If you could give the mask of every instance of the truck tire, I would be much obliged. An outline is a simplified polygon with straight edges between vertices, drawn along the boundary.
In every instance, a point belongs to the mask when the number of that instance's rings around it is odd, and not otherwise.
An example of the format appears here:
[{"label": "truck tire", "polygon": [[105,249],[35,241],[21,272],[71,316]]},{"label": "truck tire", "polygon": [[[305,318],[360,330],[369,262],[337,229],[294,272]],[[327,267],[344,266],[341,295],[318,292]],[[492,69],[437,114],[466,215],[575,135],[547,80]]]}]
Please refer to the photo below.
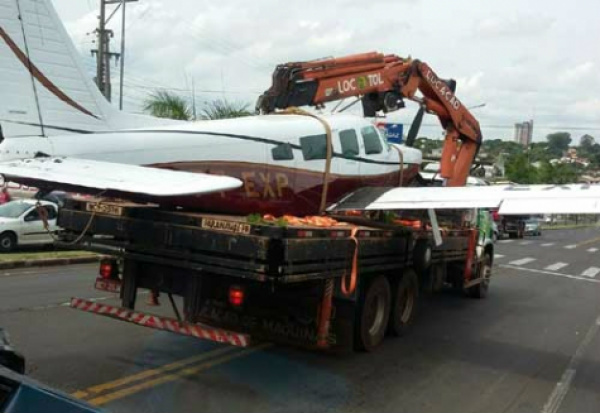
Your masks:
[{"label": "truck tire", "polygon": [[413,251],[413,260],[414,268],[418,274],[422,274],[429,268],[431,264],[432,250],[431,246],[428,240],[420,240],[416,242],[415,247]]},{"label": "truck tire", "polygon": [[390,335],[398,337],[404,335],[411,325],[416,314],[419,292],[419,285],[417,276],[413,269],[408,269],[403,274],[392,297],[392,303],[388,325],[388,331]]},{"label": "truck tire", "polygon": [[482,279],[481,282],[467,289],[467,295],[473,298],[482,299],[486,297],[489,289],[489,285],[492,272],[492,262],[490,254],[485,254],[484,259],[479,269],[479,275]]},{"label": "truck tire", "polygon": [[355,349],[369,352],[375,349],[382,341],[385,335],[390,312],[391,300],[391,295],[389,282],[385,276],[378,276],[372,280],[359,303],[359,310],[357,314],[357,327],[355,330]]},{"label": "truck tire", "polygon": [[9,252],[13,250],[17,245],[17,239],[15,234],[11,232],[8,231],[1,234],[0,235],[0,251],[3,252]]}]

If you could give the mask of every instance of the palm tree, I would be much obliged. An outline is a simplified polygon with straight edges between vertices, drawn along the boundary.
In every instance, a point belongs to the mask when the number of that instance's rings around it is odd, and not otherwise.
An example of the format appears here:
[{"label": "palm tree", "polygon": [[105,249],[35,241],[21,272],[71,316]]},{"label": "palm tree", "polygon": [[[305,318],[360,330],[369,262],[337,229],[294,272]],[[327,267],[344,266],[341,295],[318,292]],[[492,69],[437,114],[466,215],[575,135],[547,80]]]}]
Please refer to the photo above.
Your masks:
[{"label": "palm tree", "polygon": [[210,120],[241,117],[253,115],[248,109],[249,104],[240,102],[230,102],[224,99],[222,100],[218,99],[208,103],[201,111],[200,119]]},{"label": "palm tree", "polygon": [[192,114],[189,105],[186,100],[179,96],[162,90],[158,90],[150,95],[144,103],[144,110],[152,115],[157,117],[181,120],[192,120]]}]

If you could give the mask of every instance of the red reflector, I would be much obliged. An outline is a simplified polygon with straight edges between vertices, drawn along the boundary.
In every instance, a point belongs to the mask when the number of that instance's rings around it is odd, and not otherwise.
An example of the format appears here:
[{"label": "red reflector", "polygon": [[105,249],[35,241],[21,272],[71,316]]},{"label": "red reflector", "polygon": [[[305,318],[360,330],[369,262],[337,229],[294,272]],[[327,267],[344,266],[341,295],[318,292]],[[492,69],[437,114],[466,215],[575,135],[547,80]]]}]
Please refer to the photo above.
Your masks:
[{"label": "red reflector", "polygon": [[244,292],[242,288],[238,286],[231,286],[229,290],[229,301],[231,305],[236,306],[240,306],[243,304],[244,298]]},{"label": "red reflector", "polygon": [[314,236],[312,231],[303,230],[299,230],[298,232],[297,230],[297,236],[300,238],[306,238]]},{"label": "red reflector", "polygon": [[114,271],[113,262],[107,261],[103,261],[105,262],[101,262],[99,272],[100,276],[105,279],[109,279],[113,277]]}]

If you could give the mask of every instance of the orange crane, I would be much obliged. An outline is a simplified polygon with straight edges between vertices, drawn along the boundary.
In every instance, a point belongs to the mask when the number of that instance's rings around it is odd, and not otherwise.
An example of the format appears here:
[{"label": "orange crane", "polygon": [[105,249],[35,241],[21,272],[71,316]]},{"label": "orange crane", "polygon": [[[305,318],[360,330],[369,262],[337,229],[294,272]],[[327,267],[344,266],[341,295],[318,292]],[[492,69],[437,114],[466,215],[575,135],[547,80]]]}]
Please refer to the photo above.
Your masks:
[{"label": "orange crane", "polygon": [[[405,98],[416,102],[421,106],[408,133],[406,145],[413,146],[425,112],[436,114],[446,133],[442,154],[440,176],[446,178],[446,186],[463,186],[466,182],[472,164],[481,144],[482,137],[478,121],[455,95],[456,81],[440,79],[427,64],[418,60],[373,52],[305,62],[294,62],[278,65],[274,71],[272,85],[257,101],[257,112],[269,113],[290,107],[309,105],[322,108],[325,103],[352,97],[360,98],[365,116],[374,117],[379,111],[390,112],[403,108]],[[422,96],[415,95],[418,90]]]}]

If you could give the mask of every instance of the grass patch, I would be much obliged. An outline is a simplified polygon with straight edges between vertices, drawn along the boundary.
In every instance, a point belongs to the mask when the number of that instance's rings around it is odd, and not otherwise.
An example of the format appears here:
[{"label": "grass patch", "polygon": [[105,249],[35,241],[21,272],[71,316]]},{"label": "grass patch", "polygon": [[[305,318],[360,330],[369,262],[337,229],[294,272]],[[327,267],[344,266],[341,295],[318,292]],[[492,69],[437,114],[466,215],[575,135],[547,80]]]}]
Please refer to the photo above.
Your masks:
[{"label": "grass patch", "polygon": [[564,224],[548,226],[544,225],[540,227],[544,230],[551,230],[570,229],[585,228],[594,227],[598,227],[600,226],[596,223],[587,223],[583,224]]},{"label": "grass patch", "polygon": [[0,262],[43,259],[64,258],[85,257],[89,256],[90,257],[98,255],[94,253],[84,251],[23,251],[22,252],[8,253],[0,253]]}]

